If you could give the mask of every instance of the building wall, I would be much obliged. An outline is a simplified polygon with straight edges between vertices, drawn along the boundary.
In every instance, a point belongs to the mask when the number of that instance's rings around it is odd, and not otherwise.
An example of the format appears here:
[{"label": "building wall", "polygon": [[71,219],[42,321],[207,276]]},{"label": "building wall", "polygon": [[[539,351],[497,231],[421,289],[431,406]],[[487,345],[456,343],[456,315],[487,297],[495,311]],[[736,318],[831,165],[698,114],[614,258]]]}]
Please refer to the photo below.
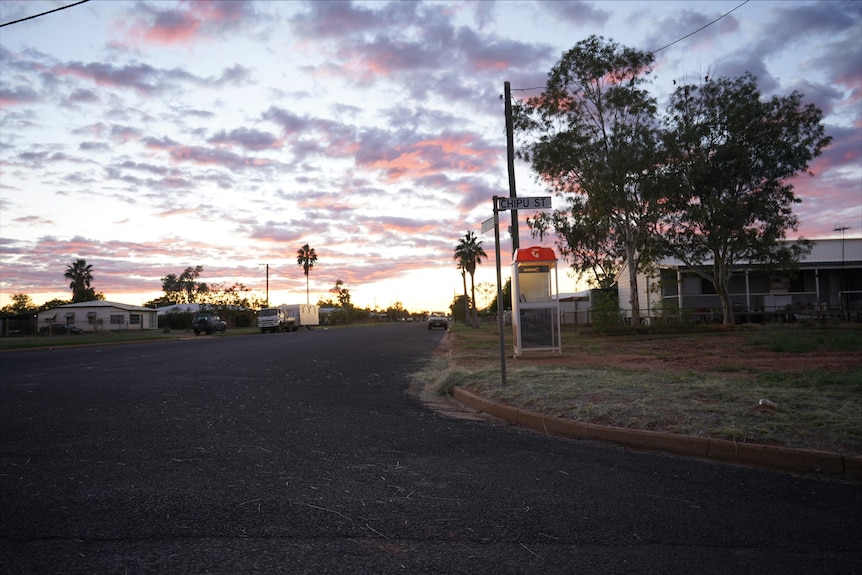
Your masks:
[{"label": "building wall", "polygon": [[[86,332],[101,331],[119,331],[158,329],[157,314],[156,310],[141,311],[107,307],[82,307],[66,308],[60,307],[38,313],[38,328],[53,324],[67,324],[76,326]],[[136,319],[131,316],[137,316],[137,322],[133,323]]]},{"label": "building wall", "polygon": [[[758,271],[740,272],[731,277],[729,287],[731,304],[736,312],[773,312],[790,311],[801,314],[812,313],[849,313],[854,316],[862,311],[862,269],[853,267],[844,269],[820,268],[799,269],[795,273]],[[676,269],[665,269],[649,276],[642,274],[637,275],[641,317],[660,317],[663,311],[663,302],[700,314],[713,313],[721,308],[721,302],[711,282],[692,272],[682,272],[678,279]],[[619,277],[621,281],[618,286],[621,309],[625,318],[631,318],[628,278],[626,270]]]}]

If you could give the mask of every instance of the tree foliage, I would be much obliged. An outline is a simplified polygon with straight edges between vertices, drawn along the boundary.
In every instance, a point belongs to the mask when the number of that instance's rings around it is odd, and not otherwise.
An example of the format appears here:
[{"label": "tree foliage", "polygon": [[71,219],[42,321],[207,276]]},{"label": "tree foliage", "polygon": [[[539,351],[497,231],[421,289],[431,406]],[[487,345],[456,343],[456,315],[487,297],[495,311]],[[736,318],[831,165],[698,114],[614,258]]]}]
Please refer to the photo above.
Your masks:
[{"label": "tree foliage", "polygon": [[36,311],[38,308],[29,295],[25,294],[12,294],[10,297],[11,303],[1,308],[0,313],[7,314],[21,314]]},{"label": "tree foliage", "polygon": [[724,310],[724,322],[732,321],[728,284],[735,267],[743,263],[788,268],[811,248],[804,239],[792,244],[785,241],[787,232],[799,229],[793,206],[799,202],[789,182],[804,170],[831,140],[825,134],[820,109],[804,104],[798,91],[784,97],[763,98],[751,73],[734,79],[708,79],[702,85],[680,85],[671,97],[667,113],[660,117],[655,101],[645,90],[654,56],[593,36],[577,44],[551,69],[544,94],[514,105],[516,127],[523,145],[518,154],[530,163],[539,180],[565,200],[565,207],[527,219],[534,235],[555,234],[557,247],[579,275],[591,274],[595,287],[609,287],[624,262],[628,264],[632,318],[639,321],[637,273],[647,271],[659,256],[675,256],[714,284]]},{"label": "tree foliage", "polygon": [[[512,309],[511,285],[512,281],[510,276],[504,283],[501,290],[502,300],[503,304],[502,305],[504,311]],[[498,302],[498,295],[496,291],[496,285],[492,284],[491,285],[493,289],[492,296],[493,298],[487,308],[487,311],[491,313],[496,313],[499,307]]]},{"label": "tree foliage", "polygon": [[341,279],[337,279],[333,287],[328,291],[335,295],[344,316],[346,323],[350,323],[351,319],[351,310],[352,308],[351,297],[349,289],[345,287],[345,283]]},{"label": "tree foliage", "polygon": [[334,286],[330,291],[336,295],[337,300],[342,308],[348,308],[351,304],[351,297],[349,289],[345,287],[343,280],[337,279]]},{"label": "tree foliage", "polygon": [[530,226],[539,236],[551,229],[559,238],[557,245],[579,274],[594,272],[598,285],[603,287],[625,260],[630,263],[631,307],[634,319],[640,316],[635,274],[651,260],[653,240],[661,210],[655,176],[660,140],[657,128],[657,106],[654,98],[645,90],[654,60],[653,54],[624,47],[598,36],[592,36],[567,51],[549,73],[545,92],[515,106],[515,125],[524,143],[518,154],[530,163],[539,180],[565,199],[567,207],[556,210],[552,215],[527,220]]},{"label": "tree foliage", "polygon": [[209,288],[206,283],[196,281],[201,274],[202,274],[204,267],[199,265],[192,267],[188,267],[179,275],[173,274],[169,274],[162,278],[162,287],[166,298],[173,304],[180,304],[197,303],[202,295],[206,294]]},{"label": "tree foliage", "polygon": [[751,73],[737,78],[710,79],[699,85],[680,85],[673,94],[666,118],[665,145],[667,152],[664,183],[668,196],[668,212],[664,221],[663,246],[666,253],[682,261],[713,284],[722,303],[724,324],[733,321],[728,286],[735,264],[743,263],[787,266],[811,249],[807,241],[798,241],[794,244],[785,243],[787,230],[798,230],[798,219],[792,207],[799,202],[789,181],[798,174],[807,170],[809,164],[832,139],[825,135],[821,111],[812,105],[804,105],[798,91],[784,97],[763,98]]}]

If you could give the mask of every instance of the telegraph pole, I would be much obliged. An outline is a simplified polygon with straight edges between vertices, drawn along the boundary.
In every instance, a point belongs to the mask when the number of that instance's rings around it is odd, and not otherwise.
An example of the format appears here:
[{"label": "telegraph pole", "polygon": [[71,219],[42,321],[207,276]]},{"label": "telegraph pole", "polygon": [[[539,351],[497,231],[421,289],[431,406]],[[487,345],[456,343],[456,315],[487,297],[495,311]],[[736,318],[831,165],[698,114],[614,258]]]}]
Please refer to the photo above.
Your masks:
[{"label": "telegraph pole", "polygon": [[264,265],[266,268],[266,307],[269,307],[269,264],[258,264],[260,265]]},{"label": "telegraph pole", "polygon": [[[507,143],[507,157],[509,188],[509,198],[517,198],[516,190],[514,167],[514,149],[513,126],[511,99],[511,89],[509,81],[504,81],[505,116]],[[519,239],[518,216],[517,210],[511,210],[511,227],[512,247],[513,255],[519,248]]]},{"label": "telegraph pole", "polygon": [[849,310],[845,304],[845,299],[847,288],[847,276],[845,266],[845,252],[844,248],[845,244],[845,231],[851,228],[847,226],[842,226],[833,229],[836,232],[841,232],[841,248],[842,254],[841,258],[842,280],[842,291],[840,292],[840,300],[842,315],[842,319],[849,319]]}]

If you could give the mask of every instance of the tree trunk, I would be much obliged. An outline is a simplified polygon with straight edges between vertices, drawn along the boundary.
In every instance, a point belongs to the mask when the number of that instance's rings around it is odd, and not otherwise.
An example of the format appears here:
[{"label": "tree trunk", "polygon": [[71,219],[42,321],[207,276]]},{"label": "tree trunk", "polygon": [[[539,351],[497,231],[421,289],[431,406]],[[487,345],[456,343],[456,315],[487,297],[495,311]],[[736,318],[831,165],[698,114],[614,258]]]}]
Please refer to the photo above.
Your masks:
[{"label": "tree trunk", "polygon": [[726,266],[724,260],[715,254],[715,262],[713,270],[714,286],[722,305],[723,325],[734,325],[734,319],[729,294],[729,276],[726,272]]},{"label": "tree trunk", "polygon": [[462,269],[462,276],[464,295],[464,324],[468,326],[469,318],[469,298],[467,290],[466,277],[466,271]]},{"label": "tree trunk", "polygon": [[475,296],[475,288],[474,275],[475,274],[471,273],[471,296],[473,313],[473,317],[472,324],[474,328],[478,328],[478,319],[476,303]]},{"label": "tree trunk", "polygon": [[637,278],[637,270],[638,264],[635,258],[635,251],[630,242],[627,242],[626,250],[627,255],[630,289],[630,303],[631,309],[632,325],[636,325],[640,323],[639,294]]}]

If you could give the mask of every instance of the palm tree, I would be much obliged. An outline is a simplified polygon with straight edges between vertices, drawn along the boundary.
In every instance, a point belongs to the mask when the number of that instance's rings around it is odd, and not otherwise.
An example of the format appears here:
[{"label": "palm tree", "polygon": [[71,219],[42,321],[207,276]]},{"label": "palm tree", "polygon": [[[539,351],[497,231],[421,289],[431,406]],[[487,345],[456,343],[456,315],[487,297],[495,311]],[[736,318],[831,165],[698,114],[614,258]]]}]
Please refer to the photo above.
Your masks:
[{"label": "palm tree", "polygon": [[91,287],[92,275],[92,265],[88,265],[85,260],[79,258],[68,266],[63,277],[71,281],[69,285],[73,292],[72,299],[73,302],[87,301],[93,299],[94,291]]},{"label": "palm tree", "polygon": [[455,249],[454,257],[458,262],[458,267],[471,275],[471,297],[473,312],[473,327],[478,327],[478,319],[475,296],[475,285],[474,276],[477,265],[481,264],[482,258],[487,258],[487,255],[481,246],[481,243],[472,231],[468,231],[463,238],[460,239]]},{"label": "palm tree", "polygon": [[309,274],[310,270],[314,265],[318,258],[313,247],[312,249],[306,242],[297,252],[297,264],[302,266],[306,278],[307,288],[307,305],[309,302]]}]

